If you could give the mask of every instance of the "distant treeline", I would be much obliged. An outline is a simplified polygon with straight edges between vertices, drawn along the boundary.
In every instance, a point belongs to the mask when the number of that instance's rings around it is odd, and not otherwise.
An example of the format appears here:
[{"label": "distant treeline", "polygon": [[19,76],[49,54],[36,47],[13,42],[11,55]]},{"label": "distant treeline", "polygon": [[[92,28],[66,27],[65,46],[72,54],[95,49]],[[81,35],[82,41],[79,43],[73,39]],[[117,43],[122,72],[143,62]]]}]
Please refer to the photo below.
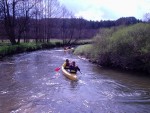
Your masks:
[{"label": "distant treeline", "polygon": [[[81,26],[84,29],[93,29],[106,28],[115,27],[113,26],[128,25],[135,24],[143,21],[140,21],[142,20],[137,19],[134,17],[122,17],[116,20],[109,20],[93,21],[92,20],[90,21],[86,20],[82,18],[51,18],[46,20],[49,23],[51,23],[51,26],[54,28],[59,28],[57,27],[62,25],[62,22],[64,26],[62,26],[66,29],[70,28],[74,28],[79,29]],[[41,20],[44,21],[45,21],[45,20]]]},{"label": "distant treeline", "polygon": [[[96,35],[97,31],[101,28],[109,28],[114,26],[127,25],[135,24],[143,21],[137,19],[134,17],[122,17],[117,20],[113,21],[114,20],[96,21],[90,21],[80,18],[54,18],[38,19],[29,19],[24,27],[22,29],[21,25],[23,25],[25,21],[24,18],[18,18],[17,21],[16,19],[18,26],[15,30],[19,33],[17,35],[19,36],[15,36],[18,40],[22,39],[26,42],[30,39],[34,39],[37,41],[48,41],[51,39],[57,38],[58,39],[63,39],[68,43],[72,40],[76,41],[76,40],[80,39],[84,39],[91,38]],[[9,39],[9,35],[6,29],[4,24],[5,24],[3,20],[1,20],[0,23],[0,39]],[[25,31],[22,31],[23,30]]]}]

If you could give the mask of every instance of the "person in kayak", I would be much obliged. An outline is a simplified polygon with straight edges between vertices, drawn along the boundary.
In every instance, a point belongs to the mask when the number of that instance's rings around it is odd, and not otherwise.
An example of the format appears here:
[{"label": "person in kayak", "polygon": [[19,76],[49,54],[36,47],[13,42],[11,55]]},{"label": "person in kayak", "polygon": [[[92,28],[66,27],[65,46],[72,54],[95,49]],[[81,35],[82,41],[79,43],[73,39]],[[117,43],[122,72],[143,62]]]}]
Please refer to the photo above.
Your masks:
[{"label": "person in kayak", "polygon": [[63,65],[65,69],[70,69],[70,63],[68,59],[67,58]]},{"label": "person in kayak", "polygon": [[76,67],[76,64],[74,60],[71,64],[69,70],[70,68],[70,73],[78,73],[76,72],[81,70],[80,69],[77,65]]}]

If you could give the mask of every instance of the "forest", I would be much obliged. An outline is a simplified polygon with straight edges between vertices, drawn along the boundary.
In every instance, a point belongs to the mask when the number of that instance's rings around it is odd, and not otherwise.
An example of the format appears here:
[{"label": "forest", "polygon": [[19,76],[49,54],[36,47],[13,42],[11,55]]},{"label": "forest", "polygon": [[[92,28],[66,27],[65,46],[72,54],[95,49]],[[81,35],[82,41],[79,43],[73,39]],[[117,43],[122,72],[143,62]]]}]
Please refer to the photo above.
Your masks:
[{"label": "forest", "polygon": [[60,1],[54,0],[1,0],[0,3],[0,38],[3,42],[3,40],[8,40],[10,41],[12,45],[18,44],[23,40],[24,42],[28,42],[32,39],[34,39],[36,43],[37,42],[49,42],[51,38],[52,39],[62,39],[64,44],[68,44],[72,42],[76,42],[80,39],[87,39],[91,38],[96,35],[96,34],[100,28],[108,28],[116,26],[125,25],[129,25],[138,23],[142,21],[133,17],[122,17],[116,20],[111,20],[89,21],[82,18],[75,18],[72,12],[71,12],[63,5],[58,2]]}]

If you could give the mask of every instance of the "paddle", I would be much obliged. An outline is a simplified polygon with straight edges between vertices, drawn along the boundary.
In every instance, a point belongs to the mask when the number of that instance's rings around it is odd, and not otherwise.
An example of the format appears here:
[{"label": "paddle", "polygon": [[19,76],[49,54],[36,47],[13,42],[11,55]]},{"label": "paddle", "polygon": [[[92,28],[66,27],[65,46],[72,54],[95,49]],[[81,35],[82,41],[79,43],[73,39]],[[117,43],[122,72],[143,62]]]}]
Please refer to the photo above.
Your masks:
[{"label": "paddle", "polygon": [[58,72],[60,69],[60,67],[58,67],[54,69],[56,70],[54,71]]},{"label": "paddle", "polygon": [[82,74],[80,70],[78,71]]},{"label": "paddle", "polygon": [[77,65],[77,70],[82,74],[79,67]]}]

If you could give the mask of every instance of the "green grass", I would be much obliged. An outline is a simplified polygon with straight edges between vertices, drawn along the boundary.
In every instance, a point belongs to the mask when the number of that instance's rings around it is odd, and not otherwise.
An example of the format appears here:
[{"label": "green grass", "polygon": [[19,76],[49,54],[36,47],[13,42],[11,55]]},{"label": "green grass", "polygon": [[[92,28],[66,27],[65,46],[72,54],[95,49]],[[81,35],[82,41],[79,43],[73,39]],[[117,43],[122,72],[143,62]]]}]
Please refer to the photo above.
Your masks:
[{"label": "green grass", "polygon": [[12,46],[8,45],[0,46],[0,56],[3,57],[9,55],[11,55],[17,53],[29,51],[35,50],[40,46],[30,43],[26,44],[28,43],[24,44],[26,43],[22,44],[16,45],[10,45]]},{"label": "green grass", "polygon": [[81,44],[90,44],[94,41],[91,39],[85,39],[83,40],[79,40],[78,43]]},{"label": "green grass", "polygon": [[52,43],[36,43],[38,44],[31,42],[33,43],[23,43],[16,45],[6,45],[0,46],[0,58],[10,55],[16,54],[19,53],[33,51],[41,49],[45,49],[55,47],[56,45]]},{"label": "green grass", "polygon": [[[64,45],[63,46],[63,41],[60,39],[51,39],[50,42],[46,43],[35,43],[32,39],[32,42],[26,43],[21,42],[20,44],[16,45],[10,45],[12,44],[8,43],[8,40],[7,40],[2,43],[0,43],[0,58],[2,58],[6,56],[15,54],[25,52],[33,51],[41,49],[47,49],[55,47],[63,47]],[[77,44],[81,44],[85,43],[84,44],[90,41],[88,40],[82,40],[80,43],[80,41],[76,44],[79,45]]]},{"label": "green grass", "polygon": [[79,55],[89,57],[91,55],[91,51],[93,47],[92,44],[87,44],[85,45],[81,45],[76,48],[74,52],[75,55]]}]

